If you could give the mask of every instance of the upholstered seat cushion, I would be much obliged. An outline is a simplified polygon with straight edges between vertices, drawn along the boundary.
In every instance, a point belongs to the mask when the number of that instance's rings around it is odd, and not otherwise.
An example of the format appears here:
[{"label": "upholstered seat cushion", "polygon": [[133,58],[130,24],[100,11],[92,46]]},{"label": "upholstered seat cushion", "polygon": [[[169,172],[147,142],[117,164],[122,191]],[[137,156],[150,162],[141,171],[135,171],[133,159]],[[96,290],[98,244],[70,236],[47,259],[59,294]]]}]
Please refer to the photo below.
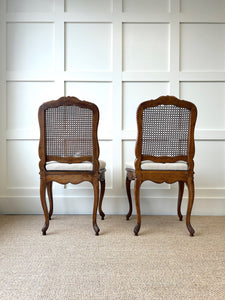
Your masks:
[{"label": "upholstered seat cushion", "polygon": [[[141,169],[144,170],[188,170],[188,166],[187,162],[183,161],[179,161],[172,163],[158,163],[148,160],[141,162]],[[135,169],[134,165],[134,161],[126,163],[126,169]]]},{"label": "upholstered seat cushion", "polygon": [[[90,162],[74,163],[71,164],[67,163],[60,163],[55,161],[51,161],[46,163],[46,170],[49,171],[92,171],[93,169],[93,164]],[[99,160],[99,168],[100,170],[105,168],[106,164],[105,161]]]}]

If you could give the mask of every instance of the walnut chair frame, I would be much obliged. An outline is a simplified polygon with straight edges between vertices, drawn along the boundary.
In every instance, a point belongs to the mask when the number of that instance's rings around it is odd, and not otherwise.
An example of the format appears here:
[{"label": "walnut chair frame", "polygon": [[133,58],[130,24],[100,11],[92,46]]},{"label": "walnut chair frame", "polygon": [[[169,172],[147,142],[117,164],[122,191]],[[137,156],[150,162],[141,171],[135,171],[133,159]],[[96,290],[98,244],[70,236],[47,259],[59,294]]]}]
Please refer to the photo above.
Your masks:
[{"label": "walnut chair frame", "polygon": [[[194,136],[194,130],[197,117],[197,107],[192,103],[184,100],[180,100],[173,96],[162,96],[154,100],[146,101],[140,104],[137,110],[137,128],[138,132],[135,149],[136,158],[134,167],[128,165],[126,168],[126,188],[129,205],[129,211],[126,217],[128,221],[132,213],[132,203],[130,185],[132,180],[134,180],[134,192],[137,217],[137,223],[134,229],[135,235],[138,235],[141,225],[140,196],[140,188],[142,183],[147,180],[157,183],[161,183],[165,182],[171,184],[175,182],[179,183],[177,211],[180,221],[182,221],[181,206],[184,188],[184,182],[187,186],[188,190],[188,203],[186,217],[186,225],[191,237],[195,232],[190,222],[191,213],[194,200],[194,161],[193,159],[195,151]],[[149,167],[144,167],[145,163],[150,163]],[[176,166],[182,166],[181,168]]]},{"label": "walnut chair frame", "polygon": [[[105,164],[100,168],[99,153],[99,147],[97,133],[99,118],[99,112],[98,108],[95,104],[85,101],[80,100],[75,97],[62,97],[57,100],[46,102],[41,105],[38,112],[38,116],[40,129],[39,154],[40,160],[39,164],[40,172],[40,198],[45,218],[45,222],[41,232],[45,235],[49,226],[49,222],[53,213],[53,204],[52,185],[53,181],[62,184],[78,184],[84,181],[89,181],[93,186],[94,194],[93,217],[92,215],[93,227],[96,235],[98,235],[100,230],[96,221],[97,210],[99,204],[99,212],[103,220],[105,215],[102,209],[102,204],[105,188]],[[48,168],[52,163],[67,167],[69,168],[54,169]],[[82,166],[91,165],[91,168],[70,168],[73,166]],[[46,201],[46,187],[49,200],[49,211]],[[99,181],[101,186],[100,198],[99,195]]]}]

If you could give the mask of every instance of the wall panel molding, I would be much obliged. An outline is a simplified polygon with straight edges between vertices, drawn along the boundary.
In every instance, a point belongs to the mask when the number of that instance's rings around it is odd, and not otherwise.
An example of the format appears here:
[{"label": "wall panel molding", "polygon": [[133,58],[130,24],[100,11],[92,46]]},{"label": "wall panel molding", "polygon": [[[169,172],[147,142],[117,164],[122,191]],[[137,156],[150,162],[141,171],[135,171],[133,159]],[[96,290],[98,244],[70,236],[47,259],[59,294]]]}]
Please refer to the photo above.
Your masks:
[{"label": "wall panel molding", "polygon": [[[100,112],[99,138],[100,142],[100,158],[107,160],[106,195],[103,206],[106,213],[125,214],[128,206],[125,194],[125,161],[134,159],[134,151],[136,135],[136,108],[140,102],[167,94],[192,101],[198,106],[198,117],[195,136],[196,141],[195,174],[196,197],[193,214],[225,214],[225,45],[225,0],[46,0],[34,1],[0,0],[0,63],[0,96],[1,105],[0,114],[0,163],[1,167],[0,180],[0,213],[42,213],[39,201],[38,147],[39,131],[37,116],[38,107],[42,102],[69,95],[95,102],[99,106]],[[176,214],[177,185],[159,185],[146,183],[141,194],[143,211],[147,214]],[[77,186],[55,186],[56,213],[92,213],[92,198],[91,189],[87,183]],[[206,165],[209,154],[215,155]],[[82,203],[76,200],[80,197],[86,200]]]}]

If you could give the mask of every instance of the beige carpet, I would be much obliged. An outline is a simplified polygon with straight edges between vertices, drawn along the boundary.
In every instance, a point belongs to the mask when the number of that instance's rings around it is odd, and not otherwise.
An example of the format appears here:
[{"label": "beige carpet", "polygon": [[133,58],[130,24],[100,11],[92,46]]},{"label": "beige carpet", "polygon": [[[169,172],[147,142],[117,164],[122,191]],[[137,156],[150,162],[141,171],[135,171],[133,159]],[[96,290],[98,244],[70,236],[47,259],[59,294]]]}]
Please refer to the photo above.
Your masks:
[{"label": "beige carpet", "polygon": [[175,216],[144,216],[139,237],[133,236],[133,230],[136,220],[134,215],[130,221],[126,221],[124,216],[106,216],[105,221],[97,220],[101,230],[99,236],[95,236],[91,224],[91,216],[73,216],[58,215],[53,218],[46,236],[42,236],[40,230],[43,223],[43,216],[31,215],[10,216],[0,215],[0,299],[19,299],[23,300],[44,299],[61,300],[72,299],[105,299],[125,300],[140,299],[195,299],[206,300],[225,299],[225,217],[192,217],[192,224],[196,231],[195,237],[189,237],[184,221],[180,223]]}]

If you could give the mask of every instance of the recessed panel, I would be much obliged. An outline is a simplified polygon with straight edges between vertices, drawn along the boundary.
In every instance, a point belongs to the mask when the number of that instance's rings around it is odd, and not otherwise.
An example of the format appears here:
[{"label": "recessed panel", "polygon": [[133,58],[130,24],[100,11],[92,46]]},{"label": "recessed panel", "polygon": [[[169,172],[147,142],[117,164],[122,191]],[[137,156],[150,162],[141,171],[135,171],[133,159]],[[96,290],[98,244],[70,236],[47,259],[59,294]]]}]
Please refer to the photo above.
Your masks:
[{"label": "recessed panel", "polygon": [[53,34],[54,28],[53,24],[49,23],[8,23],[7,26],[7,70],[10,71],[52,71],[53,67]]},{"label": "recessed panel", "polygon": [[7,11],[11,13],[18,12],[50,12],[54,10],[54,0],[18,0],[7,0]]},{"label": "recessed panel", "polygon": [[123,25],[123,69],[126,71],[168,71],[169,59],[169,24],[137,23],[128,23]]},{"label": "recessed panel", "polygon": [[206,188],[204,189],[211,188],[225,188],[225,141],[198,141],[196,142],[195,165],[195,182],[196,188]]},{"label": "recessed panel", "polygon": [[56,99],[56,93],[55,84],[52,82],[8,82],[7,85],[7,130],[13,131],[20,130],[37,131],[39,130],[38,119],[38,109],[40,105],[44,102]]},{"label": "recessed panel", "polygon": [[225,14],[225,1],[223,0],[181,0],[181,9],[180,9],[182,13],[187,13],[192,14],[192,13],[196,14],[196,12],[199,14],[209,15],[210,14],[208,13],[213,14],[224,12]]},{"label": "recessed panel", "polygon": [[65,27],[66,37],[66,71],[111,71],[111,45],[112,25],[108,23],[67,23]]},{"label": "recessed panel", "polygon": [[181,24],[181,71],[225,71],[225,24]]},{"label": "recessed panel", "polygon": [[100,115],[99,126],[99,136],[103,135],[106,137],[110,138],[112,133],[112,84],[108,82],[66,82],[65,87],[67,97],[68,96],[76,96],[77,98],[95,103],[98,106]]},{"label": "recessed panel", "polygon": [[123,130],[136,130],[137,126],[136,125],[136,111],[139,104],[144,101],[157,98],[160,96],[169,94],[169,82],[124,82],[123,85]]},{"label": "recessed panel", "polygon": [[88,13],[92,12],[91,13],[97,12],[98,13],[107,13],[111,11],[111,0],[65,0],[65,11],[68,12],[76,12],[80,13],[80,12],[84,13],[84,12]]},{"label": "recessed panel", "polygon": [[169,5],[168,0],[127,0],[123,0],[123,12],[135,13],[139,12],[146,13],[164,13],[168,12],[169,8]]},{"label": "recessed panel", "polygon": [[182,99],[188,100],[196,104],[198,110],[198,114],[196,126],[197,129],[220,130],[225,130],[225,82],[180,82],[180,94]]},{"label": "recessed panel", "polygon": [[40,181],[39,172],[39,168],[38,145],[38,141],[32,141],[17,140],[13,141],[8,141],[7,146],[7,183],[9,188],[26,188],[39,187],[39,179]]},{"label": "recessed panel", "polygon": [[126,163],[129,162],[134,162],[135,158],[135,147],[136,141],[134,140],[132,141],[123,141],[123,169],[125,169]]},{"label": "recessed panel", "polygon": [[106,188],[108,189],[112,188],[113,183],[112,181],[113,173],[112,154],[112,141],[99,141],[99,148],[100,152],[99,159],[105,161],[106,163],[106,174],[105,172]]}]

